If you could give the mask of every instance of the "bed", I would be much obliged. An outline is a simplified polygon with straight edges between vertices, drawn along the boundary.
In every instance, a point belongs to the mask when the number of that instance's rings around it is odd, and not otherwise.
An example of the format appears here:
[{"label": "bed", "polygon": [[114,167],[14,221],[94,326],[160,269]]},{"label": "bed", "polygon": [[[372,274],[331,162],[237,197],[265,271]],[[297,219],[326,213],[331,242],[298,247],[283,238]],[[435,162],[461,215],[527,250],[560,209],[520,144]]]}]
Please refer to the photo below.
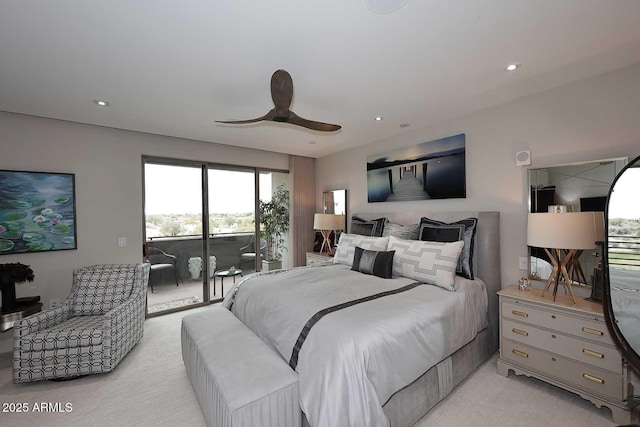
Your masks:
[{"label": "bed", "polygon": [[[300,384],[300,402],[304,426],[411,426],[498,349],[498,305],[496,293],[500,288],[499,212],[412,212],[396,214],[361,213],[356,215],[366,221],[382,218],[399,227],[419,223],[423,216],[446,224],[469,218],[477,218],[473,248],[469,262],[473,267],[472,278],[458,277],[442,286],[426,284],[412,277],[384,278],[351,270],[350,261],[322,267],[306,267],[249,275],[237,284],[222,303],[297,372]],[[387,237],[397,244],[404,244],[406,240]],[[380,245],[387,247],[383,239],[374,242]],[[454,242],[446,246],[454,248]]]}]

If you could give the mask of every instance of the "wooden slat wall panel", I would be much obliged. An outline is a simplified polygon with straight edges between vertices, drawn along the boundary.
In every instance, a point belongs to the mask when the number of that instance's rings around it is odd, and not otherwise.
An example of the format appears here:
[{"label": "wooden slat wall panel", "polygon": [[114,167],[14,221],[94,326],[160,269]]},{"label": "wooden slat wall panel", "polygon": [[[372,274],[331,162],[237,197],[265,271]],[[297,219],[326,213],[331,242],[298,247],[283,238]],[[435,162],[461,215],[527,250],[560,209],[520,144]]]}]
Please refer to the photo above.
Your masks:
[{"label": "wooden slat wall panel", "polygon": [[303,266],[306,262],[306,252],[313,251],[314,240],[313,219],[315,211],[315,159],[306,157],[296,156],[290,156],[290,172],[292,176],[293,185],[291,205],[292,206],[290,219],[293,242],[293,266]]}]

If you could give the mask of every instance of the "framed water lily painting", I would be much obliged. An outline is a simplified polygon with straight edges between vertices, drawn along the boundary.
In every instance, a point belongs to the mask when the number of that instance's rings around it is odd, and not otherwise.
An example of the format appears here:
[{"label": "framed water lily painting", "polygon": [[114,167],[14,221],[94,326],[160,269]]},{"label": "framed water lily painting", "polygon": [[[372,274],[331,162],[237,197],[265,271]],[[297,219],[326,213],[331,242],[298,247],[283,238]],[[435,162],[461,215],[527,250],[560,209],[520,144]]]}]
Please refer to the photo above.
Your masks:
[{"label": "framed water lily painting", "polygon": [[75,201],[75,175],[66,173],[35,172],[0,170],[0,255],[77,249],[77,243]]}]

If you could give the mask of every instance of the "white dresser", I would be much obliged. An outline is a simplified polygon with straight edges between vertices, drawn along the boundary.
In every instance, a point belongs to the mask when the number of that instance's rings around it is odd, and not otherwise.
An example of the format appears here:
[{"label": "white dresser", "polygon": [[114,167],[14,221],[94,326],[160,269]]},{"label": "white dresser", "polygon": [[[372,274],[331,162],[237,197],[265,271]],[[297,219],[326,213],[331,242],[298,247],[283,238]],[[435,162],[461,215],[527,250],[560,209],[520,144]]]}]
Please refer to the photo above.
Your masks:
[{"label": "white dresser", "polygon": [[333,254],[322,253],[316,252],[306,252],[306,266],[317,266],[333,264]]},{"label": "white dresser", "polygon": [[578,298],[575,305],[568,296],[558,293],[555,303],[550,291],[543,297],[541,288],[523,292],[513,285],[498,292],[500,303],[500,357],[497,363],[497,373],[507,376],[510,369],[516,374],[534,377],[575,393],[599,407],[606,406],[612,411],[614,422],[621,424],[630,424],[631,414],[623,401],[628,395],[629,379],[626,363],[612,341],[604,319],[602,305]]}]

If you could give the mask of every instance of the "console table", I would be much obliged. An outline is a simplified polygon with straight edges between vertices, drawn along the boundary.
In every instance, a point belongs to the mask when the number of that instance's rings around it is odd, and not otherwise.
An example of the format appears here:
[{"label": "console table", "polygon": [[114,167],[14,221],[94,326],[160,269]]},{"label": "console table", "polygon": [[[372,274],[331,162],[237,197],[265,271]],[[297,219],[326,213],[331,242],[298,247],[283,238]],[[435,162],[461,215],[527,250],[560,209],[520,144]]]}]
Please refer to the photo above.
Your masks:
[{"label": "console table", "polygon": [[16,309],[6,313],[0,313],[0,332],[4,332],[12,329],[15,323],[20,320],[33,314],[40,312],[42,308],[42,303],[37,302],[18,306]]}]

